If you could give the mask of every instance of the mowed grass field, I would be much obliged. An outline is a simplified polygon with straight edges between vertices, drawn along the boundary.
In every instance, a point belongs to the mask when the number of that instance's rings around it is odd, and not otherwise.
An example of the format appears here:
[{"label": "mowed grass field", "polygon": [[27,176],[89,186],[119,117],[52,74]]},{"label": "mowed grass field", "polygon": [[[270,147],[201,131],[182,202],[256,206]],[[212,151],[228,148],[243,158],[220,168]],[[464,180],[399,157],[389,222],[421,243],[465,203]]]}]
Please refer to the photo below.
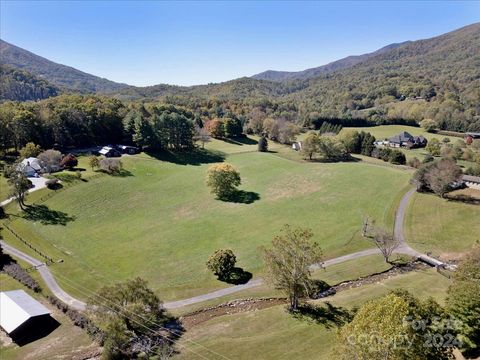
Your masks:
[{"label": "mowed grass field", "polygon": [[[296,319],[287,313],[284,306],[276,306],[266,309],[218,317],[196,326],[185,333],[179,343],[178,349],[181,353],[173,359],[257,359],[261,360],[280,359],[335,359],[333,352],[336,334],[338,327],[335,322],[320,318],[320,323],[303,319]],[[387,279],[382,282],[340,292],[332,297],[312,302],[319,306],[328,301],[338,313],[351,309],[355,306],[359,306],[369,300],[383,295],[394,289],[403,288],[424,299],[431,296],[442,304],[450,281],[442,276],[436,273],[434,269],[404,274]],[[342,320],[339,315],[335,320]]]},{"label": "mowed grass field", "polygon": [[[51,265],[52,270],[66,290],[82,299],[102,285],[137,276],[144,277],[163,300],[186,298],[226,286],[205,269],[205,263],[212,252],[220,248],[231,248],[237,256],[239,266],[257,276],[262,274],[263,266],[258,247],[269,244],[285,223],[312,228],[316,240],[323,247],[326,259],[373,246],[360,237],[362,219],[367,214],[376,219],[378,224],[390,223],[400,193],[408,183],[410,172],[394,168],[359,163],[340,163],[330,164],[297,162],[282,157],[282,153],[257,153],[254,144],[243,145],[214,141],[207,146],[217,151],[216,156],[207,159],[216,161],[222,156],[238,168],[242,176],[242,188],[247,198],[259,198],[251,203],[235,203],[216,200],[205,185],[206,170],[210,164],[198,160],[173,162],[159,160],[145,154],[122,158],[127,174],[121,177],[104,175],[77,184],[59,192],[45,202],[47,218],[59,219],[61,223],[47,224],[40,218],[34,221],[11,215],[10,227],[55,259],[64,259],[63,263]],[[21,249],[21,243],[4,230],[5,239]],[[48,189],[30,195],[30,202],[41,197]],[[239,151],[247,147],[251,152]]]},{"label": "mowed grass field", "polygon": [[415,193],[406,212],[406,234],[408,243],[417,250],[427,252],[432,252],[434,255],[449,258],[454,258],[469,250],[476,241],[480,241],[480,206],[476,205],[442,199],[432,194]]}]

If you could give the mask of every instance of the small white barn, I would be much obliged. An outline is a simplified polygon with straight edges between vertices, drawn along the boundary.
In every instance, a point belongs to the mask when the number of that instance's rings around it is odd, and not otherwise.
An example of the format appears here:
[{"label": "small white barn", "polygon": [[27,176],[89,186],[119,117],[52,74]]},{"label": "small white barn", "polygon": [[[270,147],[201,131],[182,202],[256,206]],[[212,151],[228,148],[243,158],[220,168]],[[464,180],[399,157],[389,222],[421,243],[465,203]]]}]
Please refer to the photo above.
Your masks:
[{"label": "small white barn", "polygon": [[32,157],[30,157],[23,160],[17,166],[17,170],[19,171],[23,171],[26,177],[34,177],[41,173],[43,171],[43,167],[40,160],[36,158]]},{"label": "small white barn", "polygon": [[32,331],[32,329],[41,327],[43,321],[48,327],[53,319],[50,316],[50,311],[44,306],[29,295],[23,290],[14,290],[12,291],[0,292],[0,326],[12,339],[21,338],[29,335]]},{"label": "small white barn", "polygon": [[302,142],[301,141],[297,141],[297,142],[292,143],[292,149],[296,150],[297,151],[301,150],[302,146]]}]

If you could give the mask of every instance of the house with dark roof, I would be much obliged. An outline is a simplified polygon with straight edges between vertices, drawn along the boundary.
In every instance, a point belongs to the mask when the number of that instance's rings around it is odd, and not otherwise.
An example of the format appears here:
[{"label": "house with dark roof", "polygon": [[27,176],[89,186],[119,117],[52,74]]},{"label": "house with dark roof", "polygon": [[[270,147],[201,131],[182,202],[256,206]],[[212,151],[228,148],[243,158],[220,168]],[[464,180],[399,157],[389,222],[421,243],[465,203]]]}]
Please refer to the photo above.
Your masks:
[{"label": "house with dark roof", "polygon": [[98,153],[106,157],[121,157],[122,153],[120,151],[113,147],[108,146],[104,146]]},{"label": "house with dark roof", "polygon": [[407,132],[405,130],[399,134],[392,137],[388,140],[389,147],[398,147],[415,148],[419,148],[427,146],[427,139],[422,136],[414,136]]}]

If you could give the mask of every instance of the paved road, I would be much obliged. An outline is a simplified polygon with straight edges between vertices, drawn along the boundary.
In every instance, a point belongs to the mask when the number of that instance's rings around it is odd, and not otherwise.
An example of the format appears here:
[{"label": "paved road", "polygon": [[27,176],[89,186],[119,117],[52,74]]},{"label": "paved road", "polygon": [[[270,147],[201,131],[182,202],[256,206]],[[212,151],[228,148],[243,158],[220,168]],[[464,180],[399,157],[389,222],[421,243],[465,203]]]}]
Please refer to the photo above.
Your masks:
[{"label": "paved road", "polygon": [[73,308],[77,310],[84,310],[86,304],[83,302],[71,296],[63,290],[61,288],[54,278],[52,274],[46,265],[46,264],[32,257],[9,245],[2,240],[0,240],[0,244],[4,252],[8,254],[24,261],[37,268],[37,270],[41,276],[44,281],[46,286],[50,289],[55,296],[68,305]]},{"label": "paved road", "polygon": [[[37,177],[39,178],[32,177],[27,178],[31,181],[34,187],[28,190],[29,193],[45,188],[47,179],[43,177]],[[16,199],[12,197],[0,202],[0,206],[4,206]]]},{"label": "paved road", "polygon": [[[45,264],[5,243],[4,241],[0,241],[5,253],[21,259],[34,266],[36,266],[45,283],[55,296],[73,308],[79,310],[85,310],[85,303],[71,296],[63,290],[62,290]],[[434,266],[439,265],[443,265],[443,263],[413,249],[405,242],[404,225],[405,214],[407,206],[416,189],[411,189],[405,194],[401,200],[395,217],[394,236],[400,240],[401,246],[395,251],[398,253],[421,258]],[[215,291],[186,299],[163,303],[167,309],[174,309],[214,299],[262,285],[265,281],[261,278],[257,278],[243,285],[237,285]],[[361,251],[331,259],[327,260],[323,263],[324,267],[367,256],[380,253],[378,249],[374,248]],[[320,268],[320,265],[312,265],[312,270]]]}]

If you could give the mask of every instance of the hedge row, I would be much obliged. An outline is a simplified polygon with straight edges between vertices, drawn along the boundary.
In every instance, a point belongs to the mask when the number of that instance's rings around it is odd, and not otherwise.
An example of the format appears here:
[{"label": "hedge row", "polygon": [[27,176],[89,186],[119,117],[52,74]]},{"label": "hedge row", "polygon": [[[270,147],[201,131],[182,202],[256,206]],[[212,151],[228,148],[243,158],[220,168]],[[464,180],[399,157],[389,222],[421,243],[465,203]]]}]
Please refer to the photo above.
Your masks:
[{"label": "hedge row", "polygon": [[49,295],[47,298],[50,303],[56,307],[61,311],[77,326],[87,331],[88,334],[95,338],[99,336],[101,332],[100,331],[87,316],[76,310],[71,308],[57,298]]},{"label": "hedge row", "polygon": [[19,264],[15,263],[10,263],[3,266],[3,271],[24,285],[36,292],[40,292],[41,288],[37,281],[32,278]]}]

